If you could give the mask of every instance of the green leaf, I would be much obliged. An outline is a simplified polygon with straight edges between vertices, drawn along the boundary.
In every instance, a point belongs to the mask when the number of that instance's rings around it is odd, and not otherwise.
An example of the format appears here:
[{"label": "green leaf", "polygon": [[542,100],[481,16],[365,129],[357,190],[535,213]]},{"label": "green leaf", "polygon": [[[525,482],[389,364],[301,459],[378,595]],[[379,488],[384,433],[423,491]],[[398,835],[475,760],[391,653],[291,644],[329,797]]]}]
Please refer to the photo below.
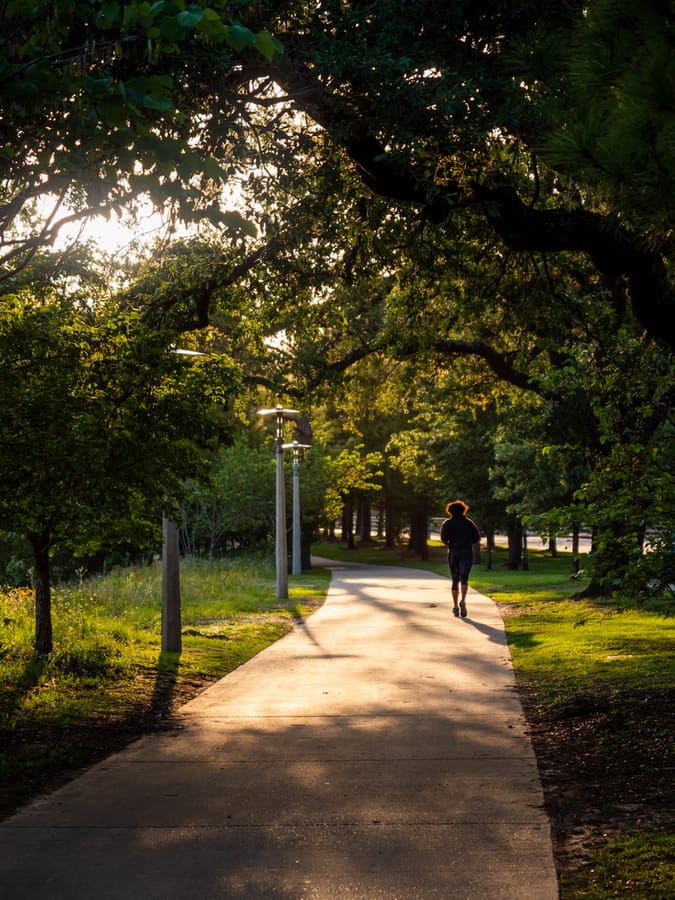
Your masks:
[{"label": "green leaf", "polygon": [[180,40],[184,34],[184,30],[179,23],[177,16],[166,16],[162,18],[159,28],[160,34],[163,39],[170,42],[175,42]]},{"label": "green leaf", "polygon": [[255,35],[254,44],[256,48],[267,60],[271,60],[276,54],[283,54],[284,51],[283,44],[268,31],[262,31]]},{"label": "green leaf", "polygon": [[173,105],[170,99],[166,97],[155,97],[151,95],[146,95],[143,99],[143,107],[149,109],[157,110],[163,112],[168,111]]},{"label": "green leaf", "polygon": [[228,28],[226,36],[227,41],[235,50],[240,51],[246,47],[255,46],[255,34],[249,29],[240,25],[234,25]]},{"label": "green leaf", "polygon": [[257,237],[257,229],[255,224],[245,219],[239,212],[232,210],[227,210],[221,212],[219,217],[223,224],[232,230],[246,235],[252,237]]},{"label": "green leaf", "polygon": [[133,78],[126,82],[120,82],[120,88],[126,101],[140,111],[144,104],[144,99],[149,90],[150,83],[148,78],[142,76],[137,78]]},{"label": "green leaf", "polygon": [[199,24],[199,31],[208,37],[215,38],[219,38],[226,37],[229,29],[224,24],[221,17],[213,10],[207,7]]},{"label": "green leaf", "polygon": [[102,29],[107,29],[113,27],[117,22],[120,12],[120,5],[116,2],[104,3],[101,8],[96,19],[96,27]]},{"label": "green leaf", "polygon": [[179,25],[184,28],[194,29],[198,26],[202,19],[204,14],[203,9],[192,7],[188,10],[186,10],[178,14],[177,19]]},{"label": "green leaf", "polygon": [[213,157],[208,157],[202,160],[201,166],[204,174],[215,181],[227,181],[227,176],[226,172],[223,168]]},{"label": "green leaf", "polygon": [[175,140],[158,138],[148,142],[148,151],[160,162],[175,165],[181,158],[182,147],[181,143]]},{"label": "green leaf", "polygon": [[124,7],[124,21],[125,25],[133,25],[137,23],[144,29],[151,26],[154,18],[150,4],[146,1],[141,3],[132,3]]},{"label": "green leaf", "polygon": [[114,86],[114,82],[112,77],[108,75],[96,78],[90,77],[85,77],[83,80],[83,86],[87,92],[96,97],[108,94]]}]

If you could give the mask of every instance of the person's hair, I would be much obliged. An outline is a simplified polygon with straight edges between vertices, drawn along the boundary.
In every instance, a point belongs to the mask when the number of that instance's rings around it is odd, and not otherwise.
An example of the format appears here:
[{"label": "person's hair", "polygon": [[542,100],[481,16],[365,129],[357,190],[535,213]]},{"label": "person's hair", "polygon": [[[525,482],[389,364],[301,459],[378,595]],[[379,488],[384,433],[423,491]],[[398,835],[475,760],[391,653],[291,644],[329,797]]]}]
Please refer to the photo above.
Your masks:
[{"label": "person's hair", "polygon": [[450,502],[446,506],[446,513],[449,515],[458,514],[465,515],[469,508],[468,504],[463,501],[458,499]]}]

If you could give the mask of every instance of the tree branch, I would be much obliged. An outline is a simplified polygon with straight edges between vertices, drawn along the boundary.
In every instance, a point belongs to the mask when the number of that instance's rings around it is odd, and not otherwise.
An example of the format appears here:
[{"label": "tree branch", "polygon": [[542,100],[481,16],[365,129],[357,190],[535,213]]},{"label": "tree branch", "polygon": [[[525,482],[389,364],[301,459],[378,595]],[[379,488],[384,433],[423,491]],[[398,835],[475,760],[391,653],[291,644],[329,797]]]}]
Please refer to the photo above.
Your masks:
[{"label": "tree branch", "polygon": [[541,395],[541,390],[536,379],[514,368],[505,355],[498,352],[491,346],[481,341],[467,341],[444,339],[439,339],[433,345],[434,350],[445,357],[468,356],[476,356],[484,360],[495,374],[501,379],[523,390],[530,390]]},{"label": "tree branch", "polygon": [[675,350],[675,292],[671,286],[662,253],[646,244],[646,239],[623,228],[614,217],[580,210],[538,210],[522,201],[512,186],[476,182],[466,193],[458,181],[446,181],[442,187],[430,183],[420,171],[392,156],[359,115],[343,101],[329,92],[314,72],[301,61],[293,58],[292,46],[275,71],[278,82],[298,106],[332,136],[333,140],[344,148],[362,181],[372,192],[392,200],[420,206],[425,220],[440,225],[454,209],[470,207],[479,212],[509,247],[519,251],[557,252],[568,251],[588,253],[599,273],[607,277],[625,280],[630,294],[633,315],[652,338]]}]

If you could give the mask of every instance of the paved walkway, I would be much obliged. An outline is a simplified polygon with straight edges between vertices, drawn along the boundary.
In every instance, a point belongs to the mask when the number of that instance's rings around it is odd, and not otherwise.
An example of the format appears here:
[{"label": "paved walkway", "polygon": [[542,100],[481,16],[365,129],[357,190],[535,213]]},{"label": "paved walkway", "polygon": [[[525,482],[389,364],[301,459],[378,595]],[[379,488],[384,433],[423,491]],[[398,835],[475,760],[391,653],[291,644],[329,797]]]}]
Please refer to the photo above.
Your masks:
[{"label": "paved walkway", "polygon": [[5,900],[214,900],[248,898],[295,900],[456,900],[553,900],[558,896],[549,834],[535,758],[525,730],[500,616],[491,600],[470,591],[466,620],[452,617],[448,580],[408,569],[336,566],[326,604],[304,624],[181,709],[181,728],[174,733],[148,736],[0,824],[0,896]]}]

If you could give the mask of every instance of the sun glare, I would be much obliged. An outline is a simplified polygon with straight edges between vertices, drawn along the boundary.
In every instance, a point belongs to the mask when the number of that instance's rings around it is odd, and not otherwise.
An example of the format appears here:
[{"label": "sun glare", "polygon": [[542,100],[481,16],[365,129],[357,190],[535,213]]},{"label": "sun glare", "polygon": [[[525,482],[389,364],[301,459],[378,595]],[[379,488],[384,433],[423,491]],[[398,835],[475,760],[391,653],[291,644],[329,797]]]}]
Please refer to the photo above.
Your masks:
[{"label": "sun glare", "polygon": [[83,223],[75,223],[62,227],[56,247],[64,247],[76,241],[92,241],[106,254],[115,254],[127,248],[131,249],[148,244],[157,237],[166,233],[171,226],[149,203],[140,203],[133,214],[126,213],[120,216],[112,212],[108,218],[101,216],[94,217]]}]

